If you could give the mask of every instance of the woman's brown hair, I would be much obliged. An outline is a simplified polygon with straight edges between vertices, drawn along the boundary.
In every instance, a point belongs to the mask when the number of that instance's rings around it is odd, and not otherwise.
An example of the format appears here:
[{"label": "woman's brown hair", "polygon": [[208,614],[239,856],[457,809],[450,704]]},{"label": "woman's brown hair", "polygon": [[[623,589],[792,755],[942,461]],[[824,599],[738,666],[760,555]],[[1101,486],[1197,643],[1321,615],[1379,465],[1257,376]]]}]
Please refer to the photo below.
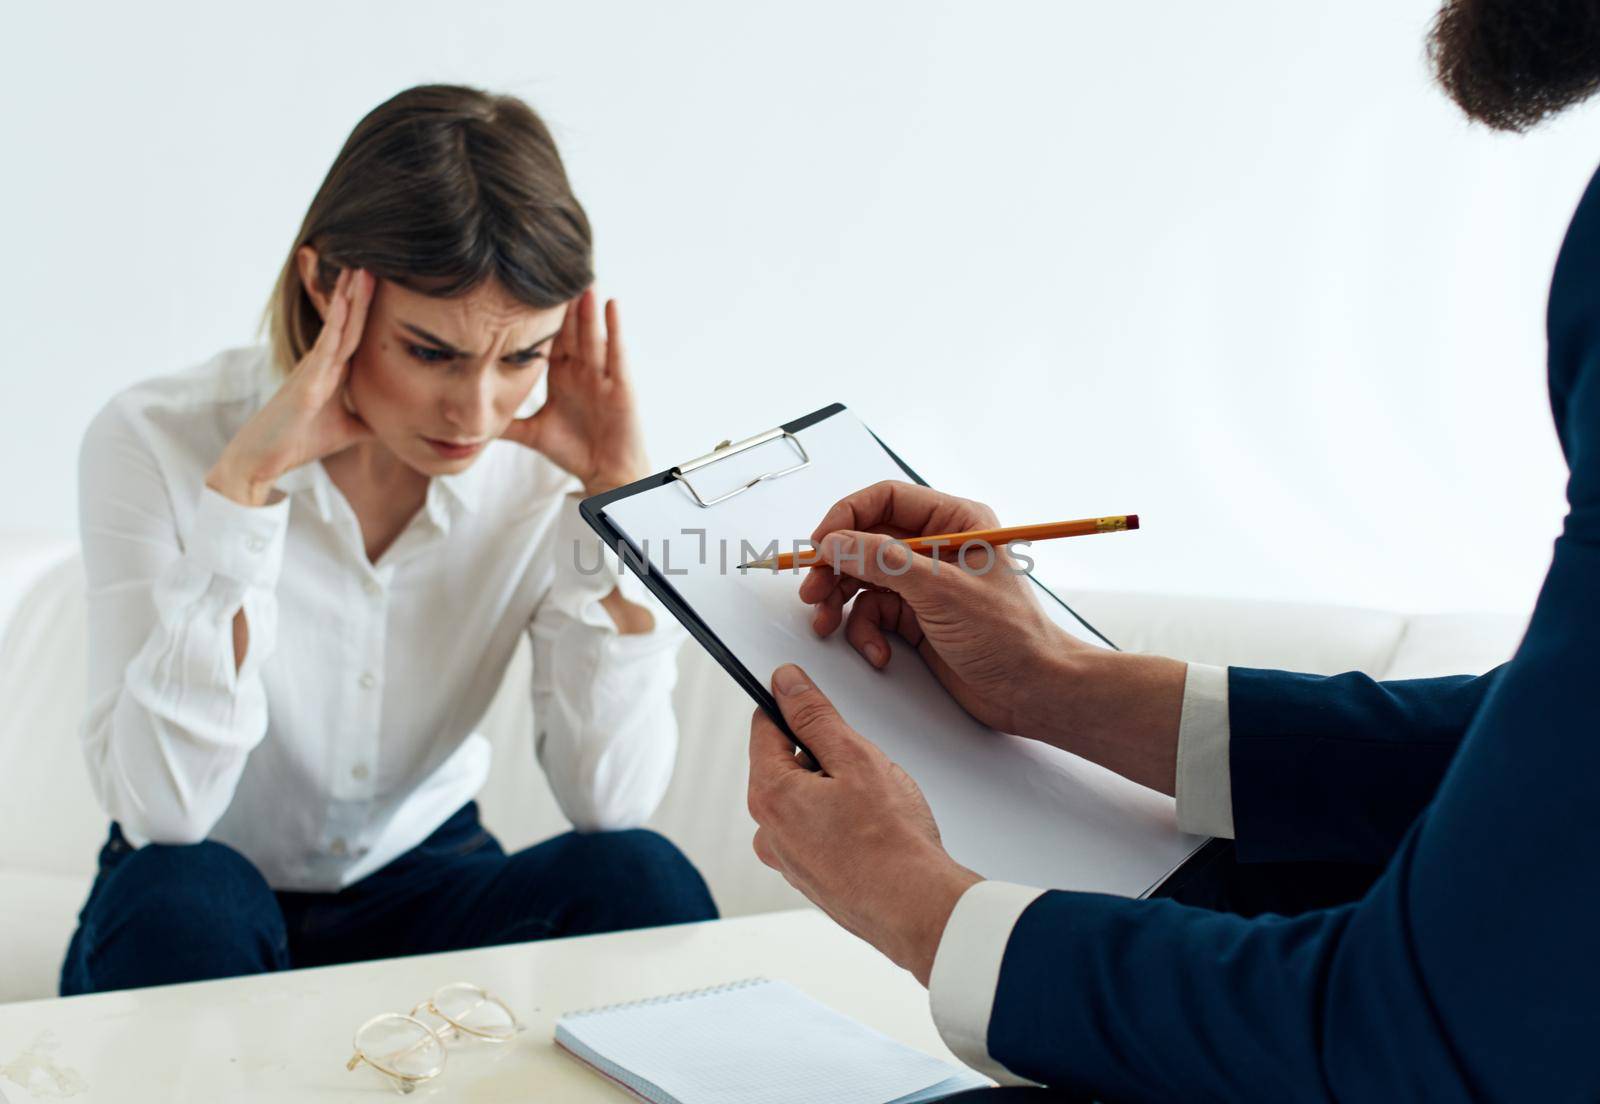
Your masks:
[{"label": "woman's brown hair", "polygon": [[553,139],[541,119],[521,99],[454,85],[424,85],[405,90],[371,111],[352,131],[311,203],[282,270],[263,319],[278,372],[287,374],[316,341],[322,321],[302,283],[295,257],[300,246],[310,244],[319,254],[317,281],[330,293],[342,267],[354,266],[426,294],[445,298],[465,293],[492,276],[516,299],[535,308],[551,308],[574,298],[592,283],[591,232],[587,216],[572,192]]}]

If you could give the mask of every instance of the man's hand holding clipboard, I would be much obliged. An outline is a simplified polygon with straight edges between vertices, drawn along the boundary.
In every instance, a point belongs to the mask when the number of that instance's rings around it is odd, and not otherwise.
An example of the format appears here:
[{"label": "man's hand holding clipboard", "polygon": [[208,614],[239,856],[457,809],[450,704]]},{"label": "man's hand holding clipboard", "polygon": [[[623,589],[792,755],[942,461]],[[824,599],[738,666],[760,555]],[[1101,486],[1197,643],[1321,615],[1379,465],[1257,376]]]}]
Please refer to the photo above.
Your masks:
[{"label": "man's hand holding clipboard", "polygon": [[[883,480],[833,505],[810,536],[817,549],[797,597],[815,608],[811,627],[824,638],[840,629],[863,661],[881,669],[893,661],[889,634],[899,637],[921,655],[898,660],[924,663],[964,709],[988,727],[1045,742],[1097,761],[1136,781],[1170,794],[1186,667],[1178,661],[1096,648],[1067,633],[1046,615],[1034,587],[1001,540],[971,558],[959,551],[979,541],[945,542],[955,559],[917,554],[919,537],[1003,533],[990,507],[915,484]],[[931,810],[916,783],[870,740],[854,730],[799,667],[787,665],[772,673],[773,692],[788,725],[816,759],[820,777],[796,759],[792,743],[761,709],[751,719],[749,807],[759,826],[753,845],[759,857],[844,926],[876,945],[926,984],[937,942],[955,902],[980,877],[945,853]],[[1088,522],[1069,532],[1111,531]]]}]

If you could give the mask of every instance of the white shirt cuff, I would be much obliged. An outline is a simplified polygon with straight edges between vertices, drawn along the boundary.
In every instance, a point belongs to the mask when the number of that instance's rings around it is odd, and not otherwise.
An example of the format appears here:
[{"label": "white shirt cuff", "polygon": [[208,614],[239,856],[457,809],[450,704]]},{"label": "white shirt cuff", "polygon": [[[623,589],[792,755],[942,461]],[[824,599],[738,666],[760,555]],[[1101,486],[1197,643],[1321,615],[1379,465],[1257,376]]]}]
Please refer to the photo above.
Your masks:
[{"label": "white shirt cuff", "polygon": [[191,530],[186,541],[185,554],[193,562],[214,574],[251,586],[274,588],[281,570],[290,504],[289,496],[281,496],[273,504],[256,507],[238,503],[210,487],[203,485]]},{"label": "white shirt cuff", "polygon": [[1227,668],[1191,663],[1187,668],[1178,739],[1176,779],[1176,810],[1178,826],[1183,832],[1231,839],[1235,836],[1231,801],[1230,742]]},{"label": "white shirt cuff", "polygon": [[988,1030],[1002,963],[1012,930],[1026,908],[1046,891],[1041,889],[995,881],[974,883],[959,899],[944,929],[930,976],[929,991],[933,1019],[945,1043],[963,1063],[1004,1085],[1031,1085],[1035,1083],[1019,1077],[991,1058],[988,1049]]}]

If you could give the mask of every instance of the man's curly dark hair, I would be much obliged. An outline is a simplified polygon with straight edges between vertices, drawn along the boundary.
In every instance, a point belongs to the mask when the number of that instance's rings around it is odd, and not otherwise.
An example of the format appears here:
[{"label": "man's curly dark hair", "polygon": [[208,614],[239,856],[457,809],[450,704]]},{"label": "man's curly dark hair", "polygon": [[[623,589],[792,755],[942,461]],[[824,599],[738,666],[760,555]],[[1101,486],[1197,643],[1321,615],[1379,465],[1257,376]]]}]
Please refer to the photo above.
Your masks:
[{"label": "man's curly dark hair", "polygon": [[1446,0],[1431,26],[1427,44],[1429,60],[1440,84],[1469,117],[1495,129],[1521,132],[1600,90],[1600,0]]}]

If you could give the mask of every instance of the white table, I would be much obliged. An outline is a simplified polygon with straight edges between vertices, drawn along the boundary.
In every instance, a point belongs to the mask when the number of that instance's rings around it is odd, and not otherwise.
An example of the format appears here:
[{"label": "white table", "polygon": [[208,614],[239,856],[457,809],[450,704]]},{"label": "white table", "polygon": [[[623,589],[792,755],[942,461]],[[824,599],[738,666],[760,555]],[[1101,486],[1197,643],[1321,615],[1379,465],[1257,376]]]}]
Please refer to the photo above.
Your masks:
[{"label": "white table", "polygon": [[357,1101],[396,1099],[385,1080],[365,1067],[346,1072],[354,1029],[379,1011],[405,1012],[449,981],[473,981],[506,1000],[529,1028],[510,1044],[452,1044],[445,1071],[410,1097],[481,1101],[616,1102],[634,1099],[554,1047],[553,1022],[566,1011],[761,976],[785,979],[826,1004],[931,1055],[954,1062],[931,1021],[926,993],[914,978],[812,909],[719,921],[55,1000],[0,1005],[0,1098],[12,1104],[48,1100],[139,1102]]}]

